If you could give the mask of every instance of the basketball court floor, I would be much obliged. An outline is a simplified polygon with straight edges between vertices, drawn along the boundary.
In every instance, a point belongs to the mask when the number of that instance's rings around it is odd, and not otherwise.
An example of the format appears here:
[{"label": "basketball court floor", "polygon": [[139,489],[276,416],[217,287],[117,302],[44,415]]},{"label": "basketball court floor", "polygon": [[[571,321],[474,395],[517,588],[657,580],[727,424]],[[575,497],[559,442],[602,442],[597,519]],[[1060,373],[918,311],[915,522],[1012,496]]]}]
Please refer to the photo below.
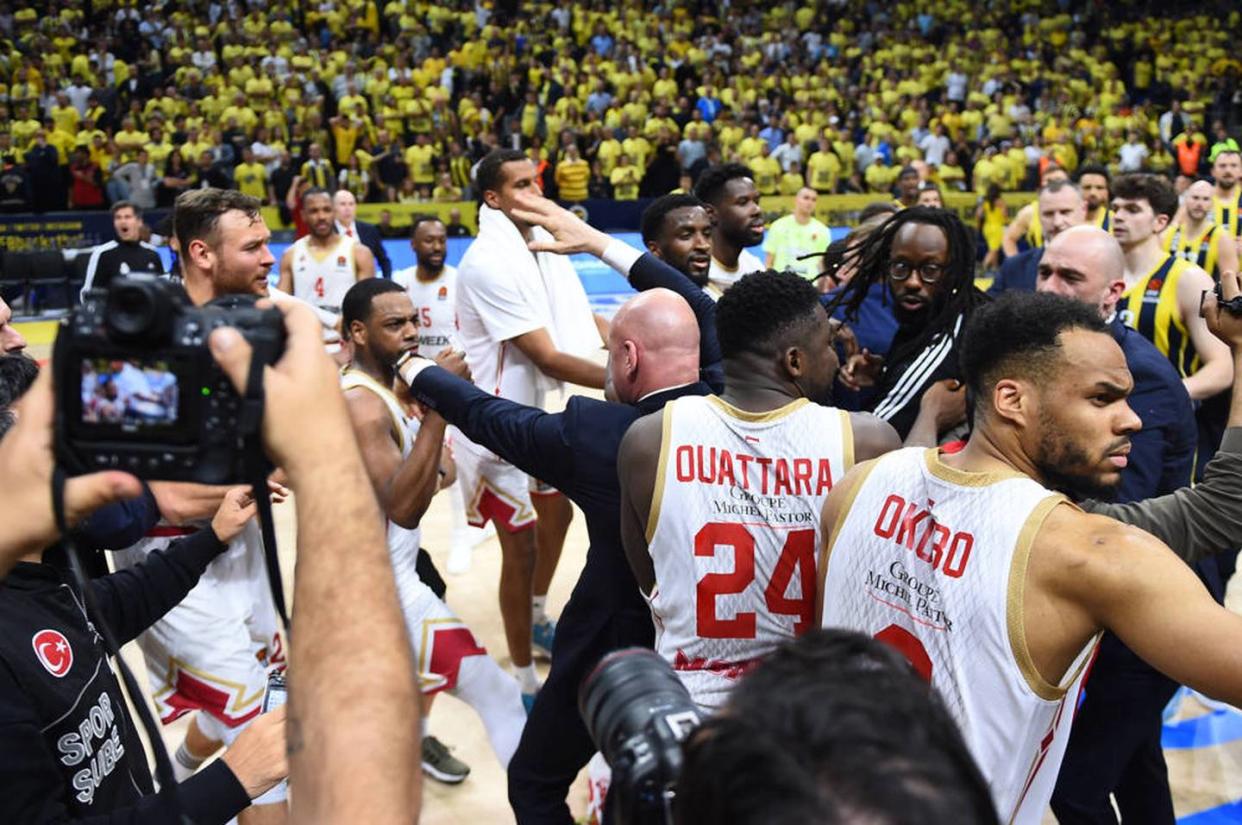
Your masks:
[{"label": "basketball court floor", "polygon": [[[1188,695],[1179,702],[1175,713],[1165,721],[1164,743],[1179,824],[1183,825],[1219,825],[1242,822],[1242,713],[1227,708],[1210,709]],[[481,822],[496,824],[514,822],[507,801],[505,776],[490,749],[480,721],[466,705],[447,695],[437,699],[430,722],[430,731],[453,749],[454,754],[473,768],[471,774],[461,785],[449,786],[424,778],[422,822],[428,825],[476,825]],[[501,551],[494,537],[474,547],[470,569],[462,575],[449,575],[446,571],[453,524],[449,495],[443,493],[435,498],[423,523],[423,546],[428,549],[448,583],[447,604],[470,626],[489,651],[507,669],[509,664],[497,602]],[[587,537],[583,516],[577,509],[549,596],[549,614],[557,616],[568,598],[586,555]],[[291,600],[296,548],[296,531],[292,499],[276,508],[277,534],[287,593]],[[31,354],[42,361],[49,357],[54,325],[45,322],[18,327],[31,342]],[[585,771],[574,784],[569,799],[571,810],[581,821],[586,807]],[[164,740],[171,753],[183,738],[188,716],[164,729]],[[140,655],[132,643],[124,651],[141,684],[147,685]],[[1227,600],[1231,608],[1242,612],[1242,587],[1234,577]],[[541,676],[546,675],[546,664],[540,664]],[[1049,813],[1046,823],[1056,822]]]}]

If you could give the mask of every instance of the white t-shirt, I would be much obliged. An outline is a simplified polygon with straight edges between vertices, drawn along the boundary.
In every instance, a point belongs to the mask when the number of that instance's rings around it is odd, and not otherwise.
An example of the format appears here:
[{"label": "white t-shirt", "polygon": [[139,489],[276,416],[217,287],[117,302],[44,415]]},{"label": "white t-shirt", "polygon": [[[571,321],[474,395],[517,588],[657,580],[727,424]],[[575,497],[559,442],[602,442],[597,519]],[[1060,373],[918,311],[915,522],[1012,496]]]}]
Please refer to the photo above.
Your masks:
[{"label": "white t-shirt", "polygon": [[407,289],[418,315],[418,330],[420,354],[426,357],[433,357],[456,340],[458,325],[456,308],[457,300],[457,269],[446,264],[438,278],[430,281],[420,281],[416,276],[417,265],[395,271],[391,279]]},{"label": "white t-shirt", "polygon": [[941,135],[928,134],[919,143],[919,148],[923,150],[926,162],[932,165],[938,166],[943,164],[945,156],[951,147],[951,143],[947,136]]},{"label": "white t-shirt", "polygon": [[513,269],[489,267],[484,260],[472,264],[469,249],[458,270],[457,299],[458,339],[464,350],[475,384],[484,391],[526,405],[543,407],[543,393],[539,387],[540,370],[510,339],[547,326],[547,322],[540,311],[528,302]]},{"label": "white t-shirt", "polygon": [[727,268],[713,256],[710,264],[708,276],[710,286],[714,286],[721,292],[725,291],[744,275],[754,271],[761,271],[766,269],[762,261],[747,250],[742,250],[739,256],[737,267],[731,270]]},{"label": "white t-shirt", "polygon": [[1140,171],[1149,153],[1147,147],[1139,143],[1126,143],[1121,146],[1119,150],[1120,161],[1119,170],[1123,172],[1135,172]]}]

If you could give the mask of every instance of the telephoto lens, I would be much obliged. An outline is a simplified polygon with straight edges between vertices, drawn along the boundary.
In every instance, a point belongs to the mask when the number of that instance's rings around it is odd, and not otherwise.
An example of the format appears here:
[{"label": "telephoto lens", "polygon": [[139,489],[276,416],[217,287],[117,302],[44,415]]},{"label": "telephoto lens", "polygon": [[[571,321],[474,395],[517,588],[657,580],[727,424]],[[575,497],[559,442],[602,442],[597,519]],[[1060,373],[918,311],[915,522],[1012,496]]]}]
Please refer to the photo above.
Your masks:
[{"label": "telephoto lens", "polygon": [[631,647],[606,656],[583,681],[579,693],[579,710],[592,737],[613,772],[606,803],[606,821],[617,824],[672,822],[672,803],[683,760],[681,743],[701,722],[700,711],[670,665],[652,650]]}]

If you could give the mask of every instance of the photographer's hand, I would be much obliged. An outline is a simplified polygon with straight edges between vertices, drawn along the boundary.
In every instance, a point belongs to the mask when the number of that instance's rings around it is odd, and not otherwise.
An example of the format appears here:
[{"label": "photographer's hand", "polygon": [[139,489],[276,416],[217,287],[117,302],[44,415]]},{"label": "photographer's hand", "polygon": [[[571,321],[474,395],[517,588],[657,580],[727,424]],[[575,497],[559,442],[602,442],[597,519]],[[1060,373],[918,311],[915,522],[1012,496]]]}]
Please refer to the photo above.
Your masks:
[{"label": "photographer's hand", "polygon": [[255,718],[222,755],[221,759],[229,768],[251,799],[258,797],[287,777],[289,772],[286,742],[286,708],[282,706]]},{"label": "photographer's hand", "polygon": [[[52,509],[51,482],[55,462],[53,451],[53,413],[55,404],[52,383],[52,367],[48,365],[16,407],[17,423],[0,443],[0,473],[4,479],[4,495],[0,496],[0,576],[23,556],[42,551],[60,536]],[[143,490],[135,477],[119,471],[106,471],[67,479],[64,489],[65,521],[72,526],[103,505],[139,496]]]}]

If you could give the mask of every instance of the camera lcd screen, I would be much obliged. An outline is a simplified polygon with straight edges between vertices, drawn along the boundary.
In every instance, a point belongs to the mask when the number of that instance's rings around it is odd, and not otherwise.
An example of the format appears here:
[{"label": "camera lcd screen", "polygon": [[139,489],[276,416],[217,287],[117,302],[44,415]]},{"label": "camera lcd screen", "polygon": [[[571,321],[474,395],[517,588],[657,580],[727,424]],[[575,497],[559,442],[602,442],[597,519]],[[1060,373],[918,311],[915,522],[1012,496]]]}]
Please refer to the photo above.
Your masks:
[{"label": "camera lcd screen", "polygon": [[119,427],[124,432],[139,433],[153,429],[164,429],[177,424],[180,402],[178,379],[170,364],[163,359],[122,358],[83,358],[81,365],[81,423]]}]

